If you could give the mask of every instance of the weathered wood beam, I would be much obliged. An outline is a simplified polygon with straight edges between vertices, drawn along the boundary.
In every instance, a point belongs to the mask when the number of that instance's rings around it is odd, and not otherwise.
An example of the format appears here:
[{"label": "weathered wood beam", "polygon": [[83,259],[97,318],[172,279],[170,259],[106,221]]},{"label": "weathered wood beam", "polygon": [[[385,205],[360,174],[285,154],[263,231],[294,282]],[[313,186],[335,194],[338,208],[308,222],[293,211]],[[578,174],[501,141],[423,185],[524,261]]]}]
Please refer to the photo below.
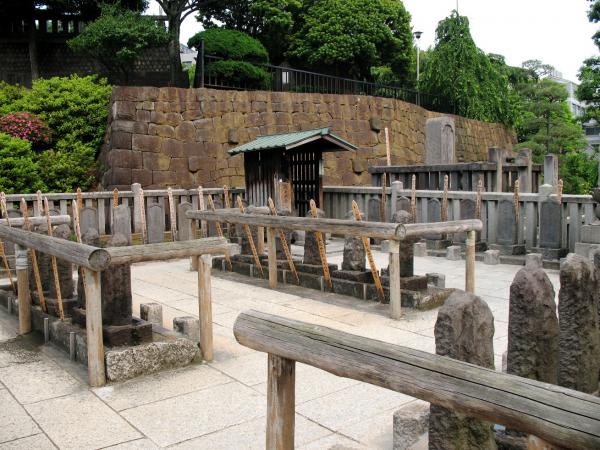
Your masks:
[{"label": "weathered wood beam", "polygon": [[64,260],[73,264],[97,271],[103,270],[110,265],[110,256],[107,250],[66,240],[6,226],[0,224],[0,238]]},{"label": "weathered wood beam", "polygon": [[142,245],[105,248],[110,258],[110,264],[117,264],[134,263],[146,261],[156,261],[183,258],[208,254],[223,254],[232,255],[238,252],[238,246],[234,244],[229,244],[225,238],[214,237],[195,240],[159,243]]},{"label": "weathered wood beam", "polygon": [[[58,216],[51,216],[50,218],[52,225],[71,224],[71,217],[68,215],[60,215]],[[40,216],[32,216],[28,218],[29,225],[36,226],[43,224],[46,224],[47,220],[46,217]],[[15,218],[11,218],[9,219],[11,227],[23,227],[25,219],[22,217],[17,217]],[[6,217],[5,219],[0,219],[0,225],[8,225]]]},{"label": "weathered wood beam", "polygon": [[537,436],[557,446],[577,449],[600,448],[600,398],[568,389],[483,368],[449,358],[342,332],[318,325],[314,325],[255,311],[246,311],[238,316],[234,326],[234,334],[238,342],[245,346],[290,360],[305,363],[337,375],[365,382],[409,395],[455,411]]},{"label": "weathered wood beam", "polygon": [[468,220],[462,220],[442,222],[424,223],[398,224],[397,239],[401,240],[412,237],[420,237],[435,234],[449,234],[476,231],[481,231],[483,227],[482,221],[478,219],[472,219]]}]

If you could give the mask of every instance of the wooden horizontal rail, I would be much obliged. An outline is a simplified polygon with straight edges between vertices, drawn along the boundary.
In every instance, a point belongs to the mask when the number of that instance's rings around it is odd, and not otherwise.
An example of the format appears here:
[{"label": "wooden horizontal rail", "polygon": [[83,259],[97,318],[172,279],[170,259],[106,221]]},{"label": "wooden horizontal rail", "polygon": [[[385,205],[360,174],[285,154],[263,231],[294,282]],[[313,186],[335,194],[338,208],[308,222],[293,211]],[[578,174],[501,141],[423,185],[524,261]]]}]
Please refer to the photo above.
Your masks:
[{"label": "wooden horizontal rail", "polygon": [[[51,221],[53,225],[71,224],[71,217],[68,215],[60,215],[58,216],[51,216]],[[47,218],[44,216],[33,216],[28,218],[29,223],[34,226],[42,225],[47,223]],[[17,217],[13,218],[9,218],[10,226],[15,227],[22,227],[24,223],[24,219],[21,217]],[[7,225],[7,219],[0,219],[0,225]]]},{"label": "wooden horizontal rail", "polygon": [[252,310],[240,314],[234,325],[234,335],[239,343],[253,349],[316,367],[337,375],[365,382],[406,394],[467,415],[503,425],[541,438],[557,446],[577,449],[600,448],[600,398],[557,386],[498,372],[441,356],[346,333],[321,326],[284,318]]},{"label": "wooden horizontal rail", "polygon": [[67,240],[28,231],[16,228],[11,228],[5,225],[0,225],[0,238],[40,252],[48,254],[76,265],[96,271],[104,270],[110,264],[110,256],[107,250],[82,244]]},{"label": "wooden horizontal rail", "polygon": [[156,261],[183,258],[208,254],[226,254],[230,255],[236,253],[238,246],[234,244],[229,244],[225,238],[215,237],[201,239],[173,242],[168,242],[142,245],[119,247],[110,247],[105,249],[110,256],[110,265],[142,262],[147,261]]},{"label": "wooden horizontal rail", "polygon": [[334,219],[314,219],[309,217],[275,216],[256,214],[244,214],[227,210],[219,210],[215,211],[188,211],[186,214],[188,218],[200,220],[245,224],[264,227],[273,227],[290,230],[318,231],[328,233],[333,233],[352,236],[368,236],[383,239],[396,239],[396,232],[399,224],[348,220]]},{"label": "wooden horizontal rail", "polygon": [[291,230],[317,231],[327,233],[332,233],[350,236],[357,236],[393,240],[402,240],[408,237],[423,236],[433,234],[448,234],[472,231],[480,231],[483,226],[479,219],[445,222],[405,224],[335,219],[317,219],[305,217],[281,216],[273,216],[258,214],[244,214],[235,212],[231,209],[213,211],[190,211],[186,213],[188,218],[200,220],[245,224],[264,227],[272,227]]},{"label": "wooden horizontal rail", "polygon": [[397,233],[400,240],[412,237],[419,237],[434,234],[451,234],[472,231],[481,231],[483,227],[482,221],[478,219],[471,219],[467,220],[463,220],[443,222],[423,223],[403,224],[399,226]]}]

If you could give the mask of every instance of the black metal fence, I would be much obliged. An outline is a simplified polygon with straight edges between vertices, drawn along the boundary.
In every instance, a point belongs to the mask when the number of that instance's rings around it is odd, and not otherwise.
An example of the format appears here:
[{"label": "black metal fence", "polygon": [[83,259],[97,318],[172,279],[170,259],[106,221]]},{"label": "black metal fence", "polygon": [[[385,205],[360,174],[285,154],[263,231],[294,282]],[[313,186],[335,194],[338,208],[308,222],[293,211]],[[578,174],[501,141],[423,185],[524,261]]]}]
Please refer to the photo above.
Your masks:
[{"label": "black metal fence", "polygon": [[414,90],[372,82],[340,77],[281,66],[276,66],[265,64],[252,64],[264,70],[268,75],[265,79],[258,82],[222,74],[222,72],[210,70],[210,64],[224,59],[223,58],[207,55],[202,56],[202,49],[200,49],[196,70],[194,86],[221,89],[258,90],[267,90],[281,92],[313,93],[364,95],[392,98],[440,111],[439,106],[444,104],[438,96]]}]

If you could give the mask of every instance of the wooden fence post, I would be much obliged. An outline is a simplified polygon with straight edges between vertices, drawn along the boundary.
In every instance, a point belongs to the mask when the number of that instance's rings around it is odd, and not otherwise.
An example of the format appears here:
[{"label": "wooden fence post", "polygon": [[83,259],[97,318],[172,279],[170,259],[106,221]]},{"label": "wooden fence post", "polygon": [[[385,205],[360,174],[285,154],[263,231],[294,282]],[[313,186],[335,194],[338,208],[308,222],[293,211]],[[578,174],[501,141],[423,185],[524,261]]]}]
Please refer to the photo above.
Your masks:
[{"label": "wooden fence post", "polygon": [[84,285],[86,301],[86,329],[87,339],[88,373],[90,386],[96,387],[105,385],[106,381],[102,327],[101,294],[101,273],[86,268],[82,268],[85,281]]},{"label": "wooden fence post", "polygon": [[31,332],[31,300],[29,288],[28,271],[28,266],[27,249],[21,245],[15,244],[15,264],[17,279],[17,286],[19,310],[19,334],[25,334]]},{"label": "wooden fence post", "polygon": [[211,280],[211,275],[212,259],[211,255],[202,255],[197,257],[198,277],[198,291],[199,313],[199,344],[203,359],[209,362],[213,360],[213,340],[212,317]]},{"label": "wooden fence post", "polygon": [[267,423],[266,446],[266,450],[294,450],[294,444],[295,412],[295,361],[291,360],[269,353],[268,358],[267,407]]},{"label": "wooden fence post", "polygon": [[401,309],[401,296],[400,273],[400,246],[398,241],[387,241],[387,250],[389,253],[389,278],[390,312],[391,318],[396,320],[400,319],[402,314]]},{"label": "wooden fence post", "polygon": [[277,266],[276,243],[276,232],[275,228],[269,227],[267,229],[267,237],[268,259],[269,288],[276,289],[277,287]]},{"label": "wooden fence post", "polygon": [[474,293],[475,289],[475,253],[476,231],[472,230],[467,232],[466,249],[466,257],[465,280],[465,291],[470,293]]}]

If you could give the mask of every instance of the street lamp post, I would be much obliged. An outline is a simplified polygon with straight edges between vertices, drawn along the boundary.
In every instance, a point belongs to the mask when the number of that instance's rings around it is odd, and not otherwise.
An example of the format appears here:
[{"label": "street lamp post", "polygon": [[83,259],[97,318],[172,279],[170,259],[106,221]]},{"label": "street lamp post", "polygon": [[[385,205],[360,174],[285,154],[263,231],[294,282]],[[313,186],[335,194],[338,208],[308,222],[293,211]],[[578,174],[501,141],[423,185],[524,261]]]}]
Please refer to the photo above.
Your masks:
[{"label": "street lamp post", "polygon": [[421,36],[423,32],[419,31],[414,31],[413,34],[416,40],[417,54],[417,76],[416,80],[417,82],[416,87],[417,85],[417,105],[421,106],[420,105],[420,91],[419,87],[420,73],[420,48],[419,44]]}]

